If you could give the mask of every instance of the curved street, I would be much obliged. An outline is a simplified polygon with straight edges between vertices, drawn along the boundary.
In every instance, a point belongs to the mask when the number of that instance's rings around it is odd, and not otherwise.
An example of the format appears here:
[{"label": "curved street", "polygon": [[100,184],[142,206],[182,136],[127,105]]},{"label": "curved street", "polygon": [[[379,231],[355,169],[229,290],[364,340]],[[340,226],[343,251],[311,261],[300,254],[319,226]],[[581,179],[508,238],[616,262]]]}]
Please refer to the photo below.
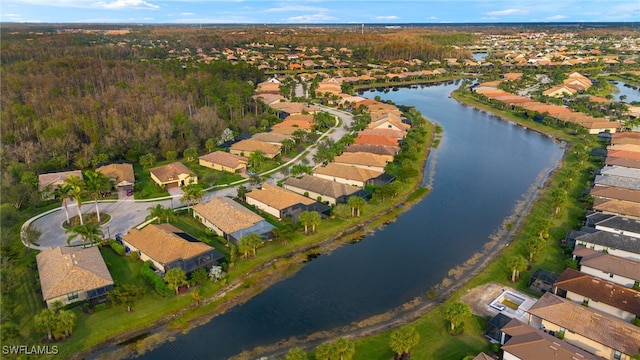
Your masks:
[{"label": "curved street", "polygon": [[[159,204],[165,207],[178,208],[185,205],[180,201],[181,194],[174,194],[168,197],[144,200],[135,200],[131,197],[114,201],[98,201],[100,213],[108,213],[112,218],[102,228],[105,237],[113,238],[117,233],[125,233],[130,229],[144,222],[149,213],[148,208],[153,207]],[[36,216],[26,221],[22,226],[23,230],[32,224],[32,226],[42,232],[37,245],[31,244],[22,239],[24,245],[34,249],[41,250],[51,247],[83,244],[79,238],[73,239],[68,245],[67,240],[69,236],[61,225],[67,220],[63,206]],[[316,151],[317,144],[327,138],[337,141],[349,132],[344,126],[350,127],[353,122],[353,116],[349,113],[324,106],[319,106],[320,109],[338,117],[341,121],[336,121],[336,125],[326,132],[312,145],[296,157],[274,169],[259,175],[268,176],[267,183],[274,184],[285,177],[280,171],[283,167],[288,167],[302,162],[305,157],[309,164],[313,164],[313,157]],[[242,180],[222,189],[209,188],[203,196],[203,202],[209,202],[213,197],[230,196],[235,196],[239,185],[244,184],[249,185],[248,180]],[[82,204],[82,212],[87,213],[95,211],[95,203],[91,201]],[[77,206],[73,203],[69,203],[68,208],[70,218],[77,215]]]}]

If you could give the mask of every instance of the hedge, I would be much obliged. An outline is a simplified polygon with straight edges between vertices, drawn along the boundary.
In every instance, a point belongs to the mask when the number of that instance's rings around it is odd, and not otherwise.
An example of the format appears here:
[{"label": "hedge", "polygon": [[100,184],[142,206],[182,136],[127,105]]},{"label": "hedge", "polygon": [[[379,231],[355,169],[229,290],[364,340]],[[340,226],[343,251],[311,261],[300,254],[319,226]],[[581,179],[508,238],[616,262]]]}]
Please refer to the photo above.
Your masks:
[{"label": "hedge", "polygon": [[125,247],[117,242],[116,240],[112,239],[110,239],[109,242],[110,247],[119,255],[122,256],[124,256],[126,251]]},{"label": "hedge", "polygon": [[164,297],[173,296],[174,292],[168,288],[163,278],[154,271],[151,266],[151,261],[146,261],[143,265],[141,271],[142,276],[148,284],[154,288],[157,293]]}]

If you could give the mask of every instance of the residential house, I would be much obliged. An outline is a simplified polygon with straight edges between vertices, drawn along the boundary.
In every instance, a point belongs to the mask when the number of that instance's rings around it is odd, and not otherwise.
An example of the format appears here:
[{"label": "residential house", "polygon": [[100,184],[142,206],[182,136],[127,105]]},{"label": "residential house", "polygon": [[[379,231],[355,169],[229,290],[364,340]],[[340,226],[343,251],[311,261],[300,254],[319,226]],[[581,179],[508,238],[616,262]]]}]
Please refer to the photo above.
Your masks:
[{"label": "residential house", "polygon": [[371,124],[370,122],[367,127],[369,129],[387,129],[401,131],[406,132],[410,129],[410,125],[403,122],[401,117],[394,114],[386,113],[375,119],[372,118]]},{"label": "residential house", "polygon": [[162,187],[171,188],[186,186],[198,183],[198,178],[196,174],[183,164],[180,162],[175,162],[165,165],[149,169],[152,180]]},{"label": "residential house", "polygon": [[103,174],[110,179],[112,183],[119,192],[125,192],[133,191],[133,187],[135,182],[135,178],[133,166],[132,164],[128,164],[111,164],[100,167],[95,170],[95,171]]},{"label": "residential house", "polygon": [[359,132],[359,135],[366,135],[383,136],[395,138],[399,140],[403,139],[406,135],[406,132],[404,131],[392,129],[376,128],[372,128],[374,129],[365,129]]},{"label": "residential house", "polygon": [[199,157],[199,165],[216,170],[234,173],[243,173],[246,171],[248,160],[246,157],[233,154],[222,151],[216,151]]},{"label": "residential house", "polygon": [[247,140],[242,140],[231,145],[230,149],[230,153],[237,155],[244,156],[248,156],[254,152],[259,151],[267,158],[272,159],[279,155],[281,151],[281,145],[278,145],[257,140],[249,139],[245,139]]},{"label": "residential house", "polygon": [[623,258],[630,259],[636,261],[640,261],[640,239],[634,237],[602,231],[599,231],[594,233],[583,235],[576,238],[576,245],[580,245],[598,251],[605,251],[610,254]]},{"label": "residential house", "polygon": [[265,219],[246,208],[232,199],[225,197],[216,197],[206,203],[199,203],[193,207],[193,216],[209,229],[213,230],[216,234],[237,245],[238,241],[243,237],[254,232],[264,238],[269,238],[274,226],[268,223]]},{"label": "residential house", "polygon": [[611,175],[596,175],[594,182],[595,185],[609,186],[635,190],[640,190],[640,179]]},{"label": "residential house", "polygon": [[314,200],[285,189],[265,183],[261,188],[254,189],[245,195],[247,204],[252,205],[261,210],[279,219],[289,218],[296,222],[301,212],[306,211],[315,211],[322,214],[327,214],[331,208]]},{"label": "residential house", "polygon": [[355,142],[357,144],[364,144],[381,145],[388,146],[399,147],[399,140],[395,138],[391,137],[376,135],[362,135],[360,134],[356,137]]},{"label": "residential house", "polygon": [[324,179],[354,186],[363,187],[371,181],[379,176],[383,175],[383,172],[365,169],[353,166],[348,166],[334,163],[330,163],[325,166],[316,168],[313,172],[313,175]]},{"label": "residential house", "polygon": [[573,252],[573,257],[579,264],[581,272],[630,288],[640,289],[640,261],[636,261],[626,258],[619,257],[608,253],[587,248],[583,246],[576,246]]},{"label": "residential house", "polygon": [[389,146],[369,144],[353,144],[348,146],[345,152],[365,152],[374,154],[384,156],[388,162],[392,162],[395,156],[398,152],[400,148],[393,146]]},{"label": "residential house", "polygon": [[301,129],[306,131],[310,131],[314,124],[314,119],[313,115],[309,114],[302,114],[298,115],[291,115],[287,117],[281,122],[273,125],[272,129],[293,127]]},{"label": "residential house", "polygon": [[621,200],[611,199],[606,199],[596,198],[593,203],[593,210],[620,216],[636,218],[640,219],[640,203],[633,202]]},{"label": "residential house", "polygon": [[385,156],[373,154],[365,152],[345,152],[334,159],[334,163],[339,164],[353,166],[374,171],[383,172],[388,162],[387,158]]},{"label": "residential house", "polygon": [[618,359],[627,360],[638,353],[638,344],[640,344],[640,328],[629,323],[584,306],[577,304],[548,292],[547,291],[529,310],[529,325],[551,332],[564,339],[564,341],[590,353],[608,359]]},{"label": "residential house", "polygon": [[154,268],[164,273],[173,268],[179,268],[188,274],[200,268],[208,269],[212,266],[218,264],[224,260],[224,256],[210,246],[199,241],[183,231],[169,224],[150,224],[141,229],[132,229],[126,234],[122,236],[123,245],[130,251],[138,251],[142,261],[151,261]]},{"label": "residential house", "polygon": [[[596,185],[590,190],[590,194],[596,199],[613,199],[640,203],[640,190],[636,190],[628,189],[617,187]],[[607,230],[603,228],[602,230],[609,231],[618,232],[614,230]]]},{"label": "residential house", "polygon": [[59,301],[64,305],[80,301],[88,301],[90,305],[105,301],[107,292],[113,289],[114,281],[97,247],[60,247],[46,248],[35,256],[38,269],[43,299],[49,308],[53,307],[55,303]]},{"label": "residential house", "polygon": [[268,80],[257,84],[257,87],[255,91],[256,94],[274,94],[279,95],[280,93],[280,88],[281,82],[276,78],[272,78]]},{"label": "residential house", "polygon": [[251,138],[253,140],[260,141],[276,145],[281,145],[282,141],[287,139],[291,139],[292,137],[291,135],[283,134],[275,132],[262,132],[254,134]]},{"label": "residential house", "polygon": [[[603,220],[595,224],[595,228],[599,230],[640,238],[640,220],[634,219],[618,216],[614,216]],[[637,201],[633,199],[629,201]]]},{"label": "residential house", "polygon": [[554,293],[559,296],[623,320],[629,322],[640,314],[640,292],[606,280],[569,268],[567,268],[554,283]]},{"label": "residential house", "polygon": [[42,194],[43,199],[52,199],[55,195],[55,189],[66,184],[66,180],[71,176],[74,176],[83,180],[83,176],[81,170],[75,170],[73,171],[60,172],[52,173],[41,174],[38,176],[39,184],[39,190]]},{"label": "residential house", "polygon": [[568,360],[602,360],[602,358],[583,350],[548,333],[525,324],[516,319],[512,319],[509,323],[502,327],[502,333],[506,340],[501,348],[503,360],[536,360],[545,359]]},{"label": "residential house", "polygon": [[567,95],[570,96],[576,93],[578,91],[564,84],[558,84],[560,85],[555,85],[550,88],[546,90],[544,90],[542,94],[545,96],[554,97],[563,97]]},{"label": "residential house", "polygon": [[319,202],[324,202],[332,206],[338,203],[346,203],[349,197],[354,196],[360,196],[364,198],[369,198],[370,194],[362,189],[351,185],[336,182],[315,176],[306,175],[299,179],[294,177],[287,178],[283,183],[283,188],[296,193],[307,196],[312,199],[316,199]]}]

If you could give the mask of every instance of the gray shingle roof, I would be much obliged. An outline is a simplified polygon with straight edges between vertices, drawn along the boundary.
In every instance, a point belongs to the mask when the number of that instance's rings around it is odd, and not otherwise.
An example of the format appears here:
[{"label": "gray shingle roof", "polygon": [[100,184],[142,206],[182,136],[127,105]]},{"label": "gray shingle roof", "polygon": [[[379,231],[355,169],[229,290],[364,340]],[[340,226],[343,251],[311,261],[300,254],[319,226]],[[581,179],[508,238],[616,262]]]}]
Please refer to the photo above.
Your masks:
[{"label": "gray shingle roof", "polygon": [[582,241],[615,249],[622,250],[638,254],[640,254],[640,239],[634,237],[612,233],[604,231],[599,231],[595,233],[583,235],[576,238],[578,242]]},{"label": "gray shingle roof", "polygon": [[615,216],[608,219],[603,220],[595,224],[598,226],[601,226],[609,228],[631,232],[640,233],[640,220],[634,219],[619,216]]},{"label": "gray shingle roof", "polygon": [[600,185],[619,187],[636,190],[640,190],[640,179],[637,179],[626,177],[611,175],[598,175],[595,179],[594,183]]}]

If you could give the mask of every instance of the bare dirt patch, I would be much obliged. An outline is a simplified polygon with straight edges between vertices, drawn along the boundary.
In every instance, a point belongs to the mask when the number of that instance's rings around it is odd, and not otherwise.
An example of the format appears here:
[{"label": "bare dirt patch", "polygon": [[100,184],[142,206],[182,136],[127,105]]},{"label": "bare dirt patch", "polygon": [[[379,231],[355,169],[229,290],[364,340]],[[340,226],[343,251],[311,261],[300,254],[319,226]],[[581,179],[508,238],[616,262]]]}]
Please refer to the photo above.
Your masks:
[{"label": "bare dirt patch", "polygon": [[489,307],[489,304],[503,292],[503,290],[509,290],[516,294],[518,292],[514,289],[494,282],[491,282],[472,289],[467,292],[461,297],[461,301],[470,306],[472,313],[481,316],[493,316],[499,312]]}]

